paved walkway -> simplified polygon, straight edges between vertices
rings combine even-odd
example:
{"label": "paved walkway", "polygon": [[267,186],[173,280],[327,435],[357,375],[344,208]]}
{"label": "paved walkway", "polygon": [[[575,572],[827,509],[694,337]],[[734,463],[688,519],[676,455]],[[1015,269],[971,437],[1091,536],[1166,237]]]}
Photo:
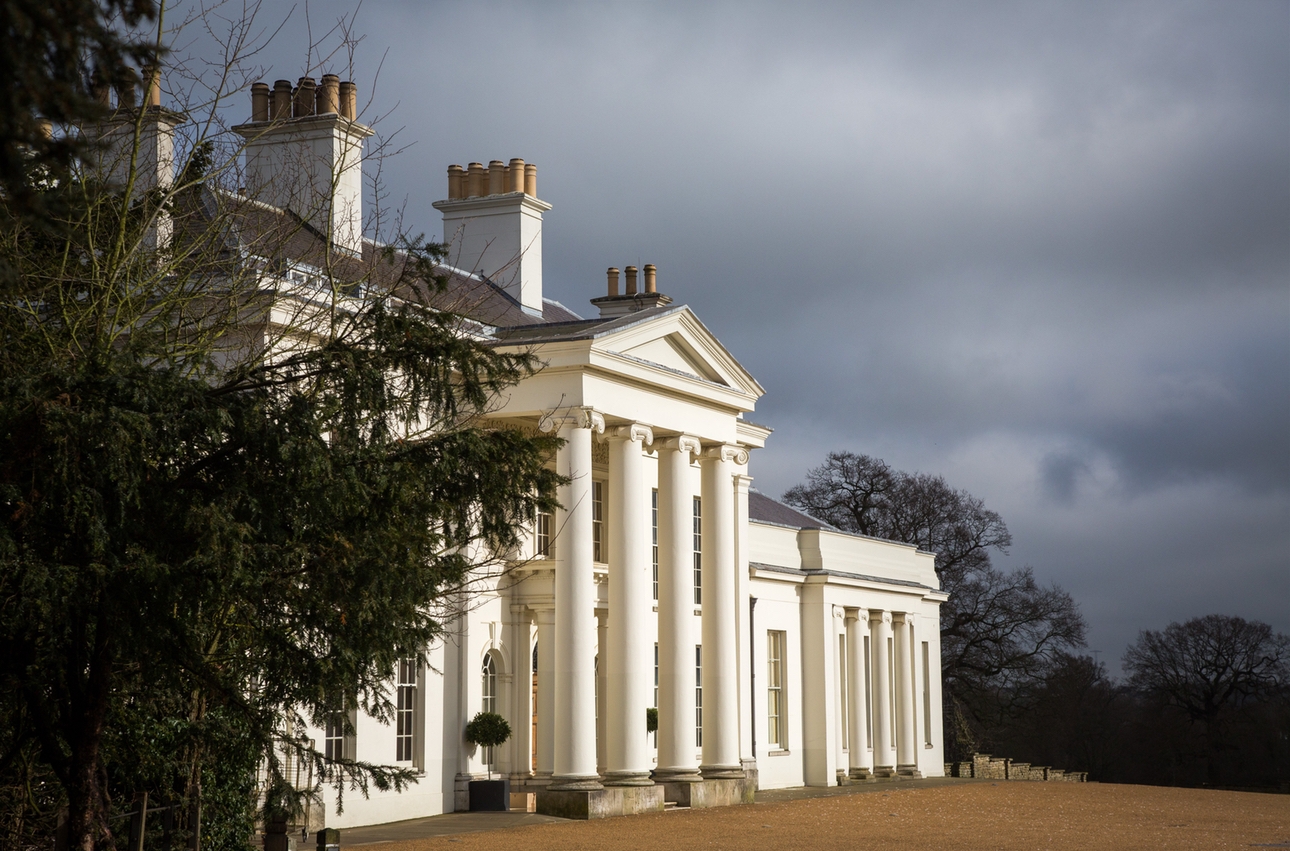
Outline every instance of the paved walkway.
{"label": "paved walkway", "polygon": [[441,815],[371,826],[341,829],[341,848],[348,848],[379,843],[504,829],[539,824],[564,822],[568,819],[523,812],[456,812]]}
{"label": "paved walkway", "polygon": [[[537,824],[564,822],[568,819],[523,812],[460,812],[371,826],[341,829],[341,848],[352,848],[380,843],[497,830]],[[989,782],[960,778],[928,778],[924,779],[865,783],[846,786],[816,787],[798,787],[758,791],[755,801],[762,803],[878,792],[888,792],[959,784]]]}

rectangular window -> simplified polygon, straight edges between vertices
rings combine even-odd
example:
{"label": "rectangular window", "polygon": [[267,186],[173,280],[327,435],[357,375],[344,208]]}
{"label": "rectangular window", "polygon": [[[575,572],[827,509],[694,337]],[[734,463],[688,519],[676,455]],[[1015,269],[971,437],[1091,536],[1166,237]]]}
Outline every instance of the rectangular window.
{"label": "rectangular window", "polygon": [[396,718],[396,762],[412,762],[414,757],[415,720],[417,681],[417,658],[402,659],[398,664]]}
{"label": "rectangular window", "polygon": [[785,631],[768,631],[767,658],[767,737],[768,745],[776,749],[787,750],[784,683]]}
{"label": "rectangular window", "polygon": [[346,757],[345,738],[345,718],[343,712],[338,712],[328,717],[324,733],[324,755],[327,760],[340,760]]}
{"label": "rectangular window", "polygon": [[870,636],[863,636],[864,667],[864,697],[866,710],[865,739],[865,746],[869,749],[873,749],[873,706],[871,670],[871,658]]}
{"label": "rectangular window", "polygon": [[693,499],[693,595],[694,605],[701,605],[702,601],[701,584],[702,573],[701,562],[702,540],[701,535],[701,498],[696,495]]}
{"label": "rectangular window", "polygon": [[[658,489],[654,488],[651,495],[651,519],[652,561],[653,600],[657,601],[659,597],[659,562],[658,539]],[[657,696],[655,703],[657,707]]]}
{"label": "rectangular window", "polygon": [[922,642],[923,687],[924,721],[925,744],[930,747],[933,743],[932,736],[932,722],[930,684],[930,651],[928,642]]}
{"label": "rectangular window", "polygon": [[605,524],[605,483],[601,481],[592,481],[592,523],[593,545],[593,561],[597,563],[604,563],[606,547]]}
{"label": "rectangular window", "polygon": [[849,705],[846,636],[841,634],[838,638],[838,686],[839,706],[840,738],[843,750],[849,750]]}
{"label": "rectangular window", "polygon": [[535,557],[540,558],[551,558],[551,545],[553,517],[550,512],[539,510],[536,515],[535,530]]}
{"label": "rectangular window", "polygon": [[695,689],[696,711],[695,721],[696,747],[702,748],[702,715],[703,711],[702,700],[702,645],[695,645],[695,672],[696,682]]}
{"label": "rectangular window", "polygon": [[659,702],[659,646],[657,642],[654,645],[654,681],[653,706],[658,708]]}

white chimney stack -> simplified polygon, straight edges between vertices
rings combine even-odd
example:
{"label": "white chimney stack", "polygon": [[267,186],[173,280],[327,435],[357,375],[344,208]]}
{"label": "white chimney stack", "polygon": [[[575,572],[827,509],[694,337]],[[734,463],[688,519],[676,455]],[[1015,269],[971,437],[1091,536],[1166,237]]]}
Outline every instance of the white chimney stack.
{"label": "white chimney stack", "polygon": [[250,197],[294,212],[328,238],[334,247],[358,256],[362,249],[362,143],[375,132],[355,120],[356,92],[354,85],[329,74],[318,84],[310,77],[301,78],[294,90],[289,81],[279,79],[271,92],[263,82],[252,86],[252,121],[232,129],[246,139],[246,190]]}
{"label": "white chimney stack", "polygon": [[538,317],[542,314],[542,218],[551,205],[536,198],[536,167],[517,158],[506,164],[494,159],[488,166],[473,162],[465,170],[459,165],[449,166],[449,198],[433,203],[444,217],[444,243],[450,247],[450,262],[462,269],[483,275],[502,288],[517,301],[525,312]]}

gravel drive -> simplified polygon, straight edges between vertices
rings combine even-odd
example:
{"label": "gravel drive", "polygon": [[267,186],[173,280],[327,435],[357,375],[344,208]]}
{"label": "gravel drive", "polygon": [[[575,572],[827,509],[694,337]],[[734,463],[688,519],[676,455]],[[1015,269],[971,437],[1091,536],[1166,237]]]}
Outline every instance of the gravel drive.
{"label": "gravel drive", "polygon": [[569,822],[362,846],[364,851],[428,851],[432,849],[522,849],[526,851],[556,851],[729,849],[733,851],[829,851],[833,849],[1026,849],[1213,849],[1261,847],[1290,849],[1290,795],[1282,795],[1121,785],[1026,782],[974,783],[902,790],[898,784],[867,793],[581,822]]}

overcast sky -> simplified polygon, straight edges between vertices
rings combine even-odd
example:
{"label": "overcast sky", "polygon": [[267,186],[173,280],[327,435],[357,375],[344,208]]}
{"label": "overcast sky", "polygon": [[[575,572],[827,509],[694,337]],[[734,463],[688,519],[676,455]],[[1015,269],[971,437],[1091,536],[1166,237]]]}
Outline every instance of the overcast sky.
{"label": "overcast sky", "polygon": [[[938,473],[1003,514],[1015,540],[1001,567],[1027,566],[1073,593],[1090,624],[1090,645],[1113,670],[1138,630],[1213,612],[1261,619],[1290,634],[1290,2],[1159,3],[581,4],[367,3],[358,14],[354,78],[382,135],[409,147],[382,172],[411,229],[442,233],[432,201],[446,196],[446,165],[518,157],[538,165],[539,196],[554,205],[544,228],[545,294],[588,316],[608,266],[657,264],[660,290],[691,307],[767,390],[752,418],[776,430],[751,463],[758,489],[777,497],[833,449],[877,455],[898,468]],[[263,59],[268,80],[304,73],[303,4]],[[315,38],[353,4],[310,2]],[[292,6],[267,2],[259,20],[270,27]]]}

